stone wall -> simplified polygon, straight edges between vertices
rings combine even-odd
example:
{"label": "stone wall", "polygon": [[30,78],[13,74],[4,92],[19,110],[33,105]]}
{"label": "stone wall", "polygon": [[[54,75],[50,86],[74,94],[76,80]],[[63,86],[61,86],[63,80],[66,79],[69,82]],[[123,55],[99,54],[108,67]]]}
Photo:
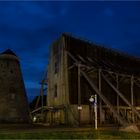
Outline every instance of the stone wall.
{"label": "stone wall", "polygon": [[7,54],[1,54],[0,57],[0,123],[22,123],[28,123],[29,121],[29,111],[26,93],[25,89],[22,75],[18,58],[16,56]]}

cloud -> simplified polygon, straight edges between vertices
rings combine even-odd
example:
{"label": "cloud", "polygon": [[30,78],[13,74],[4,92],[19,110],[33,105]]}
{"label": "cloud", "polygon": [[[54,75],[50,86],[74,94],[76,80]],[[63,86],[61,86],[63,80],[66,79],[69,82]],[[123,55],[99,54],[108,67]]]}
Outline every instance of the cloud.
{"label": "cloud", "polygon": [[109,8],[105,8],[104,13],[105,16],[112,17],[113,15],[113,11]]}
{"label": "cloud", "polygon": [[111,2],[81,1],[83,2],[78,1],[74,2],[74,1],[20,1],[9,1],[3,2],[1,0],[0,5],[0,51],[4,51],[5,49],[10,48],[19,56],[27,90],[29,97],[33,96],[35,92],[39,90],[38,83],[41,79],[43,75],[47,65],[48,61],[49,49],[49,45],[60,36],[62,32],[69,32],[77,36],[81,37],[86,38],[94,42],[98,42],[100,44],[104,44],[118,50],[127,52],[132,54],[138,56],[140,51],[139,49],[140,23],[140,2]]}
{"label": "cloud", "polygon": [[[8,2],[0,2],[0,10],[1,20],[0,18],[1,24],[3,24],[9,26],[13,28],[25,28],[29,30],[31,29],[35,29],[42,26],[54,24],[52,22],[54,19],[65,15],[67,11],[68,4],[67,3],[69,2],[55,2],[43,1],[39,2],[35,1],[22,1],[20,2],[16,1],[10,2],[6,1]],[[10,25],[9,23],[10,21]]]}

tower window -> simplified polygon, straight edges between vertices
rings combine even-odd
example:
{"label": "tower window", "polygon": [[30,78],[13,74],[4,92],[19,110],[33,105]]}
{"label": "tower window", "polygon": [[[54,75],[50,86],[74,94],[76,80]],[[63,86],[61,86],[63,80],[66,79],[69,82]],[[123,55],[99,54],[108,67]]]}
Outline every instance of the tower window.
{"label": "tower window", "polygon": [[16,93],[16,91],[15,87],[10,87],[9,92],[12,93]]}
{"label": "tower window", "polygon": [[7,63],[7,67],[9,67],[9,61],[5,62]]}
{"label": "tower window", "polygon": [[10,70],[10,73],[13,73],[13,70]]}
{"label": "tower window", "polygon": [[55,74],[58,73],[58,62],[57,60],[54,64],[54,72]]}
{"label": "tower window", "polygon": [[54,97],[57,97],[57,85],[55,85],[54,88]]}
{"label": "tower window", "polygon": [[13,92],[11,95],[11,99],[14,100],[15,98],[15,94]]}

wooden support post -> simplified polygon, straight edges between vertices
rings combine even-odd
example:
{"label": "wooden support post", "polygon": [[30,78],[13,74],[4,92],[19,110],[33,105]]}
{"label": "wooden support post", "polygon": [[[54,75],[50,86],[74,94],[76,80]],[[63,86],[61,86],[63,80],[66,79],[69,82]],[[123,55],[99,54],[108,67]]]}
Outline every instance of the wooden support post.
{"label": "wooden support post", "polygon": [[[133,90],[134,84],[134,78],[132,74],[131,79],[131,105],[134,106],[134,88]],[[132,120],[134,123],[134,114],[132,110]]]}
{"label": "wooden support post", "polygon": [[133,79],[134,79],[132,74],[131,79],[131,104],[134,105],[134,95],[133,88],[134,84]]}
{"label": "wooden support post", "polygon": [[[119,95],[117,93],[117,111],[119,115]],[[119,89],[119,82],[118,75],[116,75],[116,88]]]}
{"label": "wooden support post", "polygon": [[132,110],[140,119],[140,114],[132,104],[131,106],[131,104],[124,96],[118,89],[117,90],[115,86],[114,88],[114,85],[102,74],[103,79],[107,82],[110,87],[118,94],[121,98]]}
{"label": "wooden support post", "polygon": [[[100,117],[99,115],[100,119],[100,123],[101,125],[103,121],[102,110],[102,100],[103,99],[99,98],[99,111]],[[98,75],[99,81],[98,79],[99,85],[99,92],[101,92],[101,69],[99,69]]]}
{"label": "wooden support post", "polygon": [[[107,103],[107,105],[113,113],[116,118],[117,118],[121,125],[125,126],[129,124],[116,112],[116,111],[112,105],[102,93],[100,92],[99,91],[98,87],[95,86],[97,85],[94,85],[93,81],[90,79],[84,71],[80,70],[80,74],[82,74],[92,88],[100,97],[101,99],[102,97],[102,101],[103,100],[106,105]],[[76,58],[69,52],[67,50],[67,53],[72,60],[76,62],[78,62]],[[135,110],[136,109],[132,107],[133,111],[140,117],[139,113]],[[121,92],[118,93],[118,89],[117,91],[115,90],[119,95],[121,97],[123,96],[119,93]],[[124,101],[128,103],[126,104],[129,104],[130,108],[131,106],[126,100]],[[114,86],[113,88],[111,84],[111,86],[114,90]],[[110,83],[109,84],[110,86]]]}
{"label": "wooden support post", "polygon": [[127,115],[127,109],[125,107],[124,112],[124,117],[128,116]]}
{"label": "wooden support post", "polygon": [[53,124],[53,113],[52,110],[50,116],[51,114],[51,127]]}
{"label": "wooden support post", "polygon": [[44,91],[43,90],[44,86],[42,81],[40,91],[40,95],[38,96],[37,101],[35,107],[36,110],[39,106],[39,102],[41,101],[41,109],[43,106],[43,93]]}
{"label": "wooden support post", "polygon": [[82,110],[81,105],[81,93],[80,80],[80,63],[78,63],[78,108],[79,122],[79,127],[81,123],[81,108]]}
{"label": "wooden support post", "polygon": [[64,122],[67,126],[68,124],[68,113],[67,109],[68,111],[68,106],[64,108],[64,118],[65,122]]}
{"label": "wooden support post", "polygon": [[44,101],[43,96],[44,96],[43,93],[44,83],[42,83],[41,86],[41,109],[42,107],[41,112],[43,112],[43,99]]}
{"label": "wooden support post", "polygon": [[134,81],[136,85],[140,88],[140,84],[139,81],[136,80],[136,77]]}
{"label": "wooden support post", "polygon": [[38,106],[40,100],[40,96],[42,95],[39,95],[37,99],[36,105],[35,106],[35,110],[36,108],[37,110]]}
{"label": "wooden support post", "polygon": [[118,114],[112,105],[111,103],[110,105],[110,103],[104,95],[100,92],[99,91],[97,86],[96,88],[96,86],[93,82],[87,75],[84,71],[81,70],[81,73],[88,82],[92,88],[99,96],[104,102],[106,105],[107,103],[107,105],[113,113],[116,118],[117,118],[121,125],[125,126],[129,124],[120,116]]}

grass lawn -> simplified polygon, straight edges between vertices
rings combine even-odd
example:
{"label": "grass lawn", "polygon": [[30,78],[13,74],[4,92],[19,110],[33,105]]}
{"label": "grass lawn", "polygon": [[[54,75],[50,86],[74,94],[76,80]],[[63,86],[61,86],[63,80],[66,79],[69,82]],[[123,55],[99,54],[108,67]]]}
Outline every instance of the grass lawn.
{"label": "grass lawn", "polygon": [[136,133],[131,133],[115,131],[97,130],[99,131],[92,130],[94,131],[83,131],[75,131],[77,132],[69,131],[71,132],[65,131],[61,131],[41,132],[42,131],[36,132],[15,132],[9,133],[11,132],[4,133],[0,133],[0,139],[113,139],[140,139],[140,134]]}

